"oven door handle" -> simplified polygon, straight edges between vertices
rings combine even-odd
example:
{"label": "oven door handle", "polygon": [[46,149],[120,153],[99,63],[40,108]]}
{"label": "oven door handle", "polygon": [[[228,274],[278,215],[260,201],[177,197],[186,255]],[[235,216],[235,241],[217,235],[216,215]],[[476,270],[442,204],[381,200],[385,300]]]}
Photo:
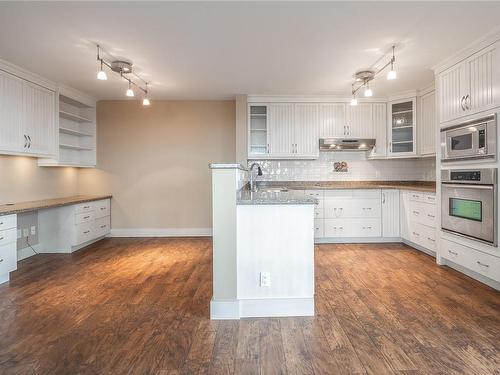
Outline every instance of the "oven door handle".
{"label": "oven door handle", "polygon": [[463,188],[476,189],[493,190],[495,186],[491,185],[485,185],[461,184],[452,184],[444,182],[445,183],[441,183],[446,187]]}

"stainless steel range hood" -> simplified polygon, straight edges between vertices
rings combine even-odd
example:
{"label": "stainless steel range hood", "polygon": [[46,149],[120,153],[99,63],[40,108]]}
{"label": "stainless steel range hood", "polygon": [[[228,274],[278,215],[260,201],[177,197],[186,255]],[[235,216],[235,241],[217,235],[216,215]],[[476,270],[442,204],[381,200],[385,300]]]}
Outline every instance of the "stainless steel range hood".
{"label": "stainless steel range hood", "polygon": [[372,149],[375,145],[376,141],[375,139],[339,138],[325,138],[320,140],[319,144],[320,148],[320,151],[367,151]]}

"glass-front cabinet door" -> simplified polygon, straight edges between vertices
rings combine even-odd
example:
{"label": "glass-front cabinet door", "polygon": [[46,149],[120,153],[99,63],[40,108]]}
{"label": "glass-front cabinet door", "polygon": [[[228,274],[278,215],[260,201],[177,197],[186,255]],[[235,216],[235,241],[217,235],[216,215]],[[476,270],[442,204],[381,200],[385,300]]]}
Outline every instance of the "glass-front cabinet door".
{"label": "glass-front cabinet door", "polygon": [[255,157],[265,157],[268,153],[268,106],[265,104],[250,104],[248,112],[249,120],[248,118],[249,143],[248,141],[249,148],[248,152],[250,158]]}
{"label": "glass-front cabinet door", "polygon": [[392,157],[411,156],[416,154],[416,98],[412,98],[410,99],[401,100],[389,102],[389,122],[388,126],[389,142],[389,155]]}

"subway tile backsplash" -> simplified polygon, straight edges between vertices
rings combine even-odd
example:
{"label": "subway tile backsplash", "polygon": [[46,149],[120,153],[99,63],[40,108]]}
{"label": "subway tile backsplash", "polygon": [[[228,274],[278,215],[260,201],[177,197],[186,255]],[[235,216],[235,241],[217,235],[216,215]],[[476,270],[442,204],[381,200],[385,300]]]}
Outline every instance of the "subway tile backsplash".
{"label": "subway tile backsplash", "polygon": [[[414,180],[423,181],[435,181],[435,157],[412,159],[395,159],[373,160],[366,159],[365,153],[355,152],[320,152],[319,158],[315,160],[256,160],[262,166],[263,176],[257,179],[263,181],[347,181],[351,180],[358,181],[385,180],[410,181]],[[334,162],[347,162],[348,172],[334,172]]]}

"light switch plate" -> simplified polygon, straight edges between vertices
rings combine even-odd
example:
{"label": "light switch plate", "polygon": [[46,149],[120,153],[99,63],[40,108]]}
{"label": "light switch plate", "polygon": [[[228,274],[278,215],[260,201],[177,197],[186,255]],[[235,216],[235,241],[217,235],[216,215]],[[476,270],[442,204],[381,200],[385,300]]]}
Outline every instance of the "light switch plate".
{"label": "light switch plate", "polygon": [[32,225],[31,228],[31,234],[32,236],[36,235],[36,226]]}

